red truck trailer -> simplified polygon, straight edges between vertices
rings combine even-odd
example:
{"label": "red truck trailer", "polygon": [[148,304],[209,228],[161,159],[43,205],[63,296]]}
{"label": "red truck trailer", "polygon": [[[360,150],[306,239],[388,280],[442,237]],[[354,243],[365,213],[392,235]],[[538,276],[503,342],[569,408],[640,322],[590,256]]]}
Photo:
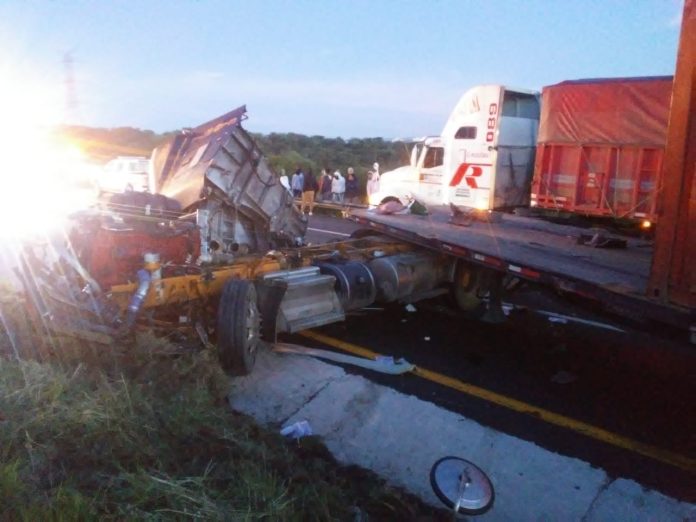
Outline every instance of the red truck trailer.
{"label": "red truck trailer", "polygon": [[656,221],[659,213],[658,194],[662,185],[661,174],[669,115],[672,86],[672,76],[602,79],[567,81],[543,88],[542,95],[541,112],[531,199],[532,206],[590,216]]}
{"label": "red truck trailer", "polygon": [[[696,67],[696,0],[688,0],[685,2],[672,99],[672,104],[665,152],[663,189],[660,194],[663,202],[659,225],[655,237],[655,248],[647,294],[652,299],[675,304],[692,310],[696,309]],[[696,323],[691,334],[696,339]]]}

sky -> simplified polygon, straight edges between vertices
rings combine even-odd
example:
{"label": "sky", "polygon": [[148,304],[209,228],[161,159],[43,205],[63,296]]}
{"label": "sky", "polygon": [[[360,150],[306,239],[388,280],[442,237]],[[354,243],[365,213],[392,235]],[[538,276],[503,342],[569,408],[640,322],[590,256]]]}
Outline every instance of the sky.
{"label": "sky", "polygon": [[[101,0],[0,0],[0,97],[11,103],[14,96],[25,96],[52,105],[63,122],[102,127],[132,126],[159,132],[197,125],[246,103],[249,118],[244,127],[255,132],[296,132],[310,135],[395,138],[438,134],[461,94],[474,85],[492,83],[535,89],[569,79],[608,77],[670,75],[674,73],[682,0],[489,0],[370,1],[356,0],[246,0]],[[74,109],[67,110],[65,53],[72,55]]]}

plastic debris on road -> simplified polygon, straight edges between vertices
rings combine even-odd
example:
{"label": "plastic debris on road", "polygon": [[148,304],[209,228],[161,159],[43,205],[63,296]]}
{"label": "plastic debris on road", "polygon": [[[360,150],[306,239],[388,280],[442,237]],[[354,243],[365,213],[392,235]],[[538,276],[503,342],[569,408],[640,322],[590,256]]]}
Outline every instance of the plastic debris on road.
{"label": "plastic debris on road", "polygon": [[285,427],[280,430],[280,434],[287,437],[290,437],[296,440],[306,436],[310,436],[313,434],[312,429],[310,425],[307,420],[304,420],[293,423],[293,424]]}
{"label": "plastic debris on road", "polygon": [[417,308],[412,304],[408,304],[405,306],[405,310],[408,312],[412,313],[417,311]]}
{"label": "plastic debris on road", "polygon": [[311,356],[329,360],[340,363],[353,365],[370,370],[392,375],[398,375],[412,371],[416,367],[402,358],[397,359],[387,356],[378,356],[374,359],[352,356],[334,352],[285,343],[275,343],[273,347],[273,351],[279,353],[286,353]]}

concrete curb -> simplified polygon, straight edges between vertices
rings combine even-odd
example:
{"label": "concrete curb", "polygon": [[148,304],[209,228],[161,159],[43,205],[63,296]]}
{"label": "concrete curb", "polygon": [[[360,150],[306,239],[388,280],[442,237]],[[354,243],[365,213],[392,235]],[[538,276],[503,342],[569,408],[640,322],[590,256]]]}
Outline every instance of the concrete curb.
{"label": "concrete curb", "polygon": [[308,420],[315,434],[321,436],[329,449],[340,462],[358,465],[373,470],[393,485],[402,487],[434,505],[440,505],[429,485],[429,471],[433,463],[443,456],[456,455],[472,461],[486,471],[494,485],[497,499],[492,509],[478,519],[491,521],[556,520],[601,521],[696,521],[696,505],[680,502],[628,480],[609,478],[604,471],[580,460],[553,453],[536,445],[483,426],[471,420],[414,397],[405,395],[358,376],[346,374],[341,368],[304,356],[278,355],[262,350],[253,375],[233,380],[230,400],[231,408],[253,416],[264,425],[286,425],[301,420]]}

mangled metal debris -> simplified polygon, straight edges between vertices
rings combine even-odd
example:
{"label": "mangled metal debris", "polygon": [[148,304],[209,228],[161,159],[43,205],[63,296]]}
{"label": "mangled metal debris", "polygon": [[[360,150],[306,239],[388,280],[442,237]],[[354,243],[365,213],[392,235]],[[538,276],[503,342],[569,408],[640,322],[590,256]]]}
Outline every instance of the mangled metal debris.
{"label": "mangled metal debris", "polygon": [[154,191],[176,200],[188,216],[195,219],[201,234],[201,258],[206,261],[229,261],[230,257],[251,252],[264,252],[274,248],[302,245],[307,223],[294,206],[292,197],[280,183],[279,177],[272,171],[254,140],[240,125],[247,109],[243,106],[190,130],[183,131],[169,142],[153,151]]}

